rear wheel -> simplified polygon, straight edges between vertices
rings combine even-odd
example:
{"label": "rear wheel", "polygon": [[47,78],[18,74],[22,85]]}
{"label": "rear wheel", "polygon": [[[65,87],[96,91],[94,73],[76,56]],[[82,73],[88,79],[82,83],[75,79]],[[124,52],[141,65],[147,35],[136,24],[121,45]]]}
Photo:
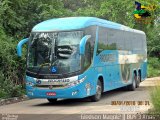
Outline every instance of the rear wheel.
{"label": "rear wheel", "polygon": [[136,85],[136,88],[138,88],[141,80],[141,76],[140,73],[138,73]]}
{"label": "rear wheel", "polygon": [[102,93],[102,84],[100,80],[98,80],[96,88],[96,94],[92,96],[90,97],[92,98],[90,98],[92,102],[96,102],[100,100]]}
{"label": "rear wheel", "polygon": [[51,103],[53,103],[57,102],[57,99],[48,98],[47,100]]}
{"label": "rear wheel", "polygon": [[135,73],[134,74],[134,78],[133,76],[132,84],[128,86],[128,90],[133,91],[134,91],[137,85],[137,81],[136,83],[137,79],[137,77]]}

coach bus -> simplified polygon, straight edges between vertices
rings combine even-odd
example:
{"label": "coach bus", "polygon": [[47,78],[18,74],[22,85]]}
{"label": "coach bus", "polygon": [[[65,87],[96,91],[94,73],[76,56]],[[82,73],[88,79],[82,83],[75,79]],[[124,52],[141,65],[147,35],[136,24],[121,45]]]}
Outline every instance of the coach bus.
{"label": "coach bus", "polygon": [[120,24],[105,20],[93,17],[68,17],[64,18],[58,18],[45,21],[40,23],[33,27],[31,32],[30,37],[22,40],[18,43],[17,48],[18,56],[22,56],[22,45],[27,42],[28,46],[27,59],[26,78],[25,76],[27,95],[31,98],[46,98],[51,103],[55,102],[60,98],[64,99],[75,98],[83,98],[87,97],[91,99],[91,101],[96,101],[100,100],[102,92],[111,90],[122,87],[126,87],[127,89],[132,91],[136,89],[143,80],[145,80],[147,73],[147,57],[146,36],[144,32],[130,28],[126,26]]}

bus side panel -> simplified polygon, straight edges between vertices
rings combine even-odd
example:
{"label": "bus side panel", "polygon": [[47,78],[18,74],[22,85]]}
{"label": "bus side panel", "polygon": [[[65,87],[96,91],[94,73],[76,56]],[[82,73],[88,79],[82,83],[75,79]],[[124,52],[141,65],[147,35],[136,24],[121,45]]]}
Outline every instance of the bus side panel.
{"label": "bus side panel", "polygon": [[117,50],[105,50],[103,51],[96,56],[94,62],[94,68],[95,66],[99,75],[100,73],[103,78],[104,82],[104,91],[107,91],[115,89],[120,87],[124,85],[121,84],[120,73],[120,71],[118,61],[118,54]]}
{"label": "bus side panel", "polygon": [[141,81],[145,80],[147,77],[147,62],[146,61],[142,63],[141,66]]}

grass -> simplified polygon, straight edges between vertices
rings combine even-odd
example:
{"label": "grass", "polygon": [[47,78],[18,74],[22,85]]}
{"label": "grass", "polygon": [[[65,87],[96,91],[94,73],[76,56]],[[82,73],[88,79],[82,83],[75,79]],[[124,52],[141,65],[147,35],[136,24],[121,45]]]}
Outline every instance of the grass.
{"label": "grass", "polygon": [[151,93],[151,100],[154,107],[154,111],[157,113],[160,113],[160,86],[156,86]]}
{"label": "grass", "polygon": [[[160,78],[160,58],[154,57],[149,57],[148,60],[148,77],[157,77],[159,76]],[[151,100],[154,107],[153,111],[153,115],[155,113],[160,113],[160,86],[155,86],[153,89],[153,91],[151,91]]]}
{"label": "grass", "polygon": [[148,69],[147,67],[148,71],[148,77],[155,77],[160,76],[160,58],[154,57],[149,57],[148,60]]}

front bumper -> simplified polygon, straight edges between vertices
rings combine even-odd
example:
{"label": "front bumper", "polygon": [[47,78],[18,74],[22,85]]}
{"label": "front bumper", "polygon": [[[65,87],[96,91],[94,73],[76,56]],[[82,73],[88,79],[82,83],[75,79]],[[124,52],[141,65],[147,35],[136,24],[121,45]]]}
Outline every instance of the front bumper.
{"label": "front bumper", "polygon": [[[87,91],[85,85],[85,83],[82,83],[78,84],[78,85],[67,88],[59,89],[48,89],[50,88],[46,89],[36,88],[28,86],[26,86],[27,92],[28,97],[31,98],[83,98],[91,95],[90,93],[88,96]],[[57,94],[54,96],[48,96],[46,93],[49,92],[53,92]]]}

